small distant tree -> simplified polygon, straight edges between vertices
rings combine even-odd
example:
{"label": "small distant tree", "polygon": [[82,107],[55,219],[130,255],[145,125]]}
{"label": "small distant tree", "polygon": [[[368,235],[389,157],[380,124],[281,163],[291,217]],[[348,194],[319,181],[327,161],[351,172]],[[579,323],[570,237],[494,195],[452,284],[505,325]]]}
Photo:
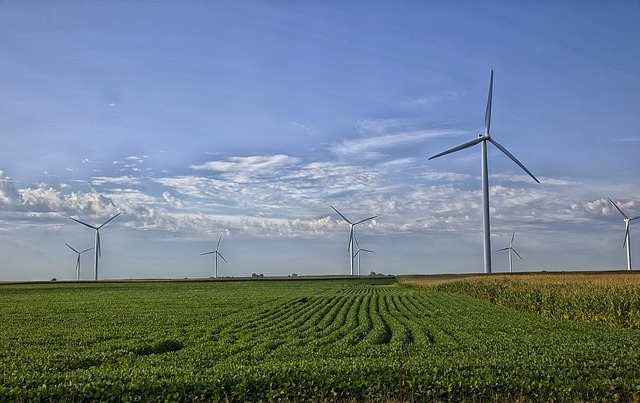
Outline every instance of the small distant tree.
{"label": "small distant tree", "polygon": [[259,277],[257,273],[253,272],[255,273],[252,273],[251,277]]}
{"label": "small distant tree", "polygon": [[54,282],[58,280],[54,277],[54,279],[53,277],[50,281]]}
{"label": "small distant tree", "polygon": [[289,276],[293,277],[297,277],[298,276],[297,273],[293,272],[295,273],[293,273]]}
{"label": "small distant tree", "polygon": [[259,277],[264,277],[264,275],[265,274],[261,273],[260,272]]}
{"label": "small distant tree", "polygon": [[376,275],[375,271],[371,271],[369,275],[371,276],[375,276]]}

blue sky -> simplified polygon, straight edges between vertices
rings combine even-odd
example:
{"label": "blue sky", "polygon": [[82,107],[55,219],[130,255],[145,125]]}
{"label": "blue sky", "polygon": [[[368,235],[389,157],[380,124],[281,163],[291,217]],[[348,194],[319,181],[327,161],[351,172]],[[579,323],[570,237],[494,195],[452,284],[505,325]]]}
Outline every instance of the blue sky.
{"label": "blue sky", "polygon": [[[355,221],[376,214],[380,217],[356,228],[361,246],[376,252],[362,257],[363,272],[398,273],[483,272],[479,146],[428,162],[429,156],[472,139],[482,132],[490,71],[495,70],[491,135],[526,165],[542,183],[538,185],[496,149],[489,147],[493,251],[507,246],[514,230],[516,248],[524,260],[513,263],[517,271],[604,269],[625,269],[624,222],[606,199],[611,196],[631,216],[640,215],[640,123],[637,115],[640,108],[640,2],[624,1],[611,5],[601,2],[461,2],[124,1],[6,1],[0,2],[0,257],[0,280],[74,279],[75,255],[64,243],[80,249],[92,247],[93,233],[67,217],[97,224],[122,211],[102,232],[101,278],[207,277],[213,274],[213,258],[199,254],[213,249],[222,234],[221,251],[230,264],[220,263],[219,275],[348,274],[348,227],[331,208],[331,204]],[[505,252],[493,252],[494,272],[509,270]],[[82,278],[92,278],[91,253],[82,256]],[[632,247],[639,246],[640,228],[631,227]]]}

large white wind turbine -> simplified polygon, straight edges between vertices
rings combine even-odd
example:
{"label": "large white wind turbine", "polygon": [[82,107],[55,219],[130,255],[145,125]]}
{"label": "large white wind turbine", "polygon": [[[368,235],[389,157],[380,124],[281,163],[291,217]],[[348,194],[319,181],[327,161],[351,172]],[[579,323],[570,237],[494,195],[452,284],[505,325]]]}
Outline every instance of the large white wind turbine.
{"label": "large white wind turbine", "polygon": [[623,244],[623,249],[626,243],[627,256],[628,266],[628,270],[631,270],[632,266],[631,263],[631,257],[630,234],[629,227],[632,220],[640,219],[640,216],[638,216],[633,218],[629,218],[612,200],[613,199],[607,198],[619,212],[623,216],[625,224],[625,236]]}
{"label": "large white wind turbine", "polygon": [[354,235],[354,239],[356,243],[357,249],[355,253],[354,257],[357,257],[357,274],[361,276],[360,265],[360,256],[361,252],[376,253],[373,251],[368,249],[360,248],[360,246],[356,237]]}
{"label": "large white wind turbine", "polygon": [[223,259],[226,263],[228,263],[218,250],[220,245],[221,240],[221,236],[220,236],[216,246],[216,249],[212,251],[203,253],[202,252],[201,256],[204,255],[214,254],[215,256],[215,278],[217,278],[218,270],[218,256]]}
{"label": "large white wind turbine", "polygon": [[66,247],[67,246],[77,254],[76,266],[77,278],[78,282],[80,279],[80,270],[81,262],[80,264],[82,254],[89,251],[93,249],[94,248],[89,248],[82,251],[78,251],[74,248],[68,244],[65,243]]}
{"label": "large white wind turbine", "polygon": [[433,156],[429,158],[429,160],[451,153],[471,147],[481,142],[482,173],[483,220],[484,246],[484,267],[485,273],[491,273],[491,258],[490,235],[489,195],[488,171],[487,154],[487,141],[490,142],[507,156],[537,182],[540,183],[536,177],[504,147],[502,146],[490,136],[490,127],[493,80],[493,70],[491,70],[490,86],[485,116],[485,130],[484,134],[480,134],[478,138]]}
{"label": "large white wind turbine", "polygon": [[510,274],[512,271],[512,252],[516,254],[522,261],[523,259],[513,247],[514,238],[515,236],[515,232],[513,232],[511,240],[509,247],[504,248],[497,250],[500,251],[508,250],[509,268]]}
{"label": "large white wind turbine", "polygon": [[354,275],[353,261],[354,259],[353,243],[354,237],[354,227],[359,224],[373,219],[379,216],[375,216],[369,217],[356,222],[351,221],[335,208],[336,207],[331,206],[334,211],[340,215],[340,217],[350,225],[350,230],[348,250],[350,261],[350,275]]}
{"label": "large white wind turbine", "polygon": [[93,226],[74,218],[70,217],[70,219],[87,227],[95,230],[95,235],[94,258],[95,256],[94,265],[94,280],[98,280],[98,275],[99,257],[101,256],[100,241],[100,235],[99,230],[103,227],[108,223],[117,217],[122,214],[122,211],[106,221],[102,224],[98,226]]}

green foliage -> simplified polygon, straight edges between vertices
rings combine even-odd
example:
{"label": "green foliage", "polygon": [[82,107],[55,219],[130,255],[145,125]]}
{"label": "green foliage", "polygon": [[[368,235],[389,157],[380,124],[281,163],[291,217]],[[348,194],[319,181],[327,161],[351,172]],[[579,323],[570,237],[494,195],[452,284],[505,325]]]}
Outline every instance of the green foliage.
{"label": "green foliage", "polygon": [[0,285],[0,401],[398,401],[400,386],[399,365],[403,362],[403,397],[409,401],[636,400],[640,389],[640,333],[576,321],[561,321],[523,314],[465,296],[416,287],[398,287],[391,278],[366,278],[343,280],[314,280],[302,279],[277,280],[185,282],[74,283]]}
{"label": "green foliage", "polygon": [[174,340],[164,340],[159,342],[152,346],[148,345],[143,346],[135,351],[138,355],[143,355],[158,354],[177,351],[182,350],[183,346],[181,342]]}
{"label": "green foliage", "polygon": [[489,279],[482,281],[461,281],[442,284],[435,286],[437,290],[463,294],[528,313],[534,313],[553,318],[568,319],[607,323],[615,327],[631,329],[640,329],[640,285],[592,285],[565,283],[536,284],[523,281],[502,279]]}

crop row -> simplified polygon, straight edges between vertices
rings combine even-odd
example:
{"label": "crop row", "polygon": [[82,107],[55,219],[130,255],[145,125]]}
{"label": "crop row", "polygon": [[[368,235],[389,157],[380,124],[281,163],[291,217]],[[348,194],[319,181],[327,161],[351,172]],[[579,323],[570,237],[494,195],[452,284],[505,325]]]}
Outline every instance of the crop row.
{"label": "crop row", "polygon": [[116,284],[17,286],[0,287],[0,401],[224,401],[397,401],[400,397],[400,366],[402,362],[402,399],[415,401],[472,400],[633,400],[640,392],[640,334],[595,324],[553,320],[520,313],[465,296],[422,288],[405,288],[380,280],[308,281],[294,281]]}

